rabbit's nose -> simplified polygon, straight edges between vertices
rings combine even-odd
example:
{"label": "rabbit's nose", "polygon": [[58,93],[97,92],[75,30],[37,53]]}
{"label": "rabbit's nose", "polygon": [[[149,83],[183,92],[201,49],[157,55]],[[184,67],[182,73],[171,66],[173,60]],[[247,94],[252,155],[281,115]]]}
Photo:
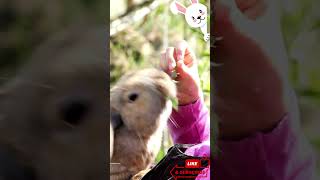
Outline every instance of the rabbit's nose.
{"label": "rabbit's nose", "polygon": [[121,115],[119,113],[115,112],[111,112],[111,120],[112,128],[115,129],[116,129],[123,125],[123,121]]}
{"label": "rabbit's nose", "polygon": [[196,18],[200,20],[201,18],[201,16],[199,16]]}

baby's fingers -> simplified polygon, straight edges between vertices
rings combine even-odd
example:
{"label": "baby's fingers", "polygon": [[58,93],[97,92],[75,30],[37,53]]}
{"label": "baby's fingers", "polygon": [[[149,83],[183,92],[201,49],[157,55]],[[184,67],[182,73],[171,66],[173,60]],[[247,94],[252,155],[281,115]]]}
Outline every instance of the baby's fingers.
{"label": "baby's fingers", "polygon": [[174,47],[170,47],[166,49],[166,61],[168,65],[168,69],[169,71],[173,71],[176,66],[176,62],[174,58]]}
{"label": "baby's fingers", "polygon": [[175,51],[176,61],[178,61],[182,60],[186,66],[187,65],[189,67],[193,65],[195,60],[194,54],[193,52],[188,45],[188,44],[185,40],[181,41],[176,44]]}
{"label": "baby's fingers", "polygon": [[161,53],[160,66],[162,70],[166,72],[170,75],[170,71],[171,73],[174,69],[176,65],[176,61],[175,63],[173,52],[174,54],[174,48],[172,47],[170,47],[165,50],[165,51]]}

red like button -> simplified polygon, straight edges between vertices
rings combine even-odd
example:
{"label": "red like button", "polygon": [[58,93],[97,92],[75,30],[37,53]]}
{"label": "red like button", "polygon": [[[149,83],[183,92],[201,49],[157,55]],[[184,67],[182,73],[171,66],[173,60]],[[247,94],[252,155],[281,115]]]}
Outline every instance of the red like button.
{"label": "red like button", "polygon": [[185,162],[185,168],[200,168],[200,164],[201,164],[200,160],[196,159],[187,159]]}

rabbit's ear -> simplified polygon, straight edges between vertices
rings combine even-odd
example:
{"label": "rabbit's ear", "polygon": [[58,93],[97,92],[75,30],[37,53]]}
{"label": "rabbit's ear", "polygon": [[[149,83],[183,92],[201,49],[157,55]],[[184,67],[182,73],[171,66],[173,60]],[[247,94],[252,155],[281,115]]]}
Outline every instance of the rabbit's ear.
{"label": "rabbit's ear", "polygon": [[176,1],[173,1],[170,5],[170,9],[173,14],[179,14],[177,13],[185,14],[186,12],[186,8],[180,3]]}
{"label": "rabbit's ear", "polygon": [[190,0],[191,3],[194,4],[198,3],[198,0]]}
{"label": "rabbit's ear", "polygon": [[167,81],[160,79],[158,80],[156,80],[156,86],[157,90],[159,90],[164,96],[169,98],[176,97],[176,93],[175,86],[173,86],[169,88],[168,89],[168,85]]}

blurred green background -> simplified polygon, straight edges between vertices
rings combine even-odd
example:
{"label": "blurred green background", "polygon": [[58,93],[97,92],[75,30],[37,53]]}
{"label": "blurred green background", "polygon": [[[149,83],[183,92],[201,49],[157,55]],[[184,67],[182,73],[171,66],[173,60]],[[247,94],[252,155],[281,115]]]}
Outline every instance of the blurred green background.
{"label": "blurred green background", "polygon": [[[108,7],[109,1],[101,0],[88,0],[66,1],[62,0],[50,1],[44,1],[30,0],[26,1],[16,0],[1,0],[0,5],[0,73],[1,83],[10,80],[20,66],[27,62],[33,50],[40,44],[55,33],[63,30],[70,25],[78,23],[98,24],[105,25],[108,21],[107,17],[110,11],[111,27],[110,51],[111,85],[123,74],[130,69],[154,66],[158,64],[160,51],[177,40],[186,39],[193,47],[199,60],[199,71],[201,79],[201,86],[204,91],[207,105],[210,106],[209,101],[210,86],[209,81],[209,47],[202,39],[202,35],[198,29],[191,29],[186,23],[182,15],[172,15],[168,8],[167,0],[154,1],[142,0],[110,0],[111,12]],[[316,8],[320,6],[319,0],[283,0],[278,3],[283,5],[282,12],[282,23],[284,38],[289,56],[290,68],[290,76],[292,84],[298,94],[301,113],[301,121],[304,132],[314,147],[319,158],[320,152],[320,135],[318,127],[320,127],[320,70],[320,11]],[[171,143],[166,133],[166,141],[162,142],[164,147],[158,159],[164,154],[165,150]],[[187,3],[189,1],[181,0],[181,2]]]}
{"label": "blurred green background", "polygon": [[319,9],[320,5],[320,1],[316,0],[283,0],[282,19],[282,25],[284,38],[289,57],[289,61],[290,79],[298,97],[300,110],[300,118],[303,130],[306,136],[310,141],[314,148],[317,160],[317,172],[320,173],[320,166],[319,162],[320,152],[320,135],[319,131],[320,123],[320,50],[320,14]]}

